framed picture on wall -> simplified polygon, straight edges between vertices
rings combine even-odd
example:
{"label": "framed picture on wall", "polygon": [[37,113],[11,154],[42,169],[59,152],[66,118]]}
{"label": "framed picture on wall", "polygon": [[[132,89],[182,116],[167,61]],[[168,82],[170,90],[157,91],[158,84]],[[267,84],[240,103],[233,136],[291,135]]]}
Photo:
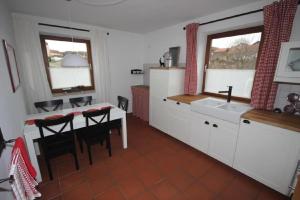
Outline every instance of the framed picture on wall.
{"label": "framed picture on wall", "polygon": [[8,70],[12,87],[13,92],[17,92],[16,91],[20,84],[20,79],[17,64],[15,55],[15,51],[12,45],[8,44],[5,40],[1,41],[3,42],[4,51],[6,59]]}

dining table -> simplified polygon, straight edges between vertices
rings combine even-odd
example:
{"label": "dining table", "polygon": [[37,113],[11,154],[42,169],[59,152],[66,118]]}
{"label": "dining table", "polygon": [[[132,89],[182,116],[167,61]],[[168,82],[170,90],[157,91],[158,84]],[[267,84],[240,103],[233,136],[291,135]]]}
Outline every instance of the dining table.
{"label": "dining table", "polygon": [[[126,115],[126,111],[123,110],[109,103],[100,103],[81,107],[72,108],[68,108],[51,112],[47,112],[35,114],[27,115],[25,120],[23,132],[25,139],[30,159],[33,166],[35,167],[37,174],[36,180],[41,183],[42,179],[40,169],[37,157],[39,153],[36,149],[34,144],[37,139],[41,138],[39,130],[37,126],[35,126],[34,120],[39,119],[43,119],[55,116],[64,116],[73,113],[74,115],[73,126],[74,130],[81,128],[86,126],[86,121],[82,114],[83,111],[102,109],[107,107],[111,107],[110,114],[110,120],[121,119],[122,125],[122,138],[123,148],[126,149],[127,147],[127,132]],[[45,130],[44,135],[46,136],[54,134],[49,131]],[[58,125],[52,128],[59,130],[62,126]]]}

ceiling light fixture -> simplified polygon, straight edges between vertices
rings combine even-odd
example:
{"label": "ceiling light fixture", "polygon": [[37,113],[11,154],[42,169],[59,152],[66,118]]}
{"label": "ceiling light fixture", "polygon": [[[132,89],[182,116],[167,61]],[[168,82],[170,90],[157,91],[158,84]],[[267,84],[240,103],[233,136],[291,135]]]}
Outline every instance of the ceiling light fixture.
{"label": "ceiling light fixture", "polygon": [[120,4],[126,1],[127,0],[75,0],[77,1],[84,4],[94,6],[111,6],[115,5]]}
{"label": "ceiling light fixture", "polygon": [[[78,51],[76,54],[74,47],[74,40],[73,29],[71,29],[71,35],[73,46],[73,52],[65,55],[62,60],[62,66],[65,67],[89,67],[89,64],[87,60],[78,54]],[[69,2],[68,13],[70,27],[72,27],[71,24],[71,9],[70,4],[71,0],[67,0],[65,1]]]}

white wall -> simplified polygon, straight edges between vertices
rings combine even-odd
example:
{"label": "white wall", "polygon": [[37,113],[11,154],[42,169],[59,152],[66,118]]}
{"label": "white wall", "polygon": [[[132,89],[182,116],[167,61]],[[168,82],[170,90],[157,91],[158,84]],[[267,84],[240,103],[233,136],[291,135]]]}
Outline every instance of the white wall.
{"label": "white wall", "polygon": [[[182,28],[186,25],[193,22],[202,23],[217,19],[234,15],[262,8],[264,6],[273,2],[273,0],[264,0],[262,1],[234,8],[221,12],[182,23],[152,32],[145,35],[145,53],[144,57],[145,63],[157,63],[160,56],[171,46],[181,46],[180,63],[185,63],[186,45],[186,41],[185,32]],[[204,59],[206,47],[206,41],[207,35],[220,32],[259,25],[263,25],[263,12],[252,14],[231,19],[206,25],[199,27],[198,34],[198,71],[199,75],[198,84],[198,92],[201,92],[202,84],[202,76],[204,64]],[[275,107],[282,107],[283,102],[285,102],[285,95],[288,91],[300,93],[300,85],[294,85],[280,84],[276,100]],[[299,6],[296,14],[292,33],[290,41],[300,41],[300,6]]]}
{"label": "white wall", "polygon": [[[54,24],[62,26],[72,26],[78,28],[87,29],[91,30],[98,29],[109,32],[109,35],[105,37],[107,37],[107,45],[109,61],[111,85],[111,100],[113,104],[117,105],[117,96],[120,95],[125,97],[129,99],[129,107],[128,112],[132,112],[132,97],[130,87],[133,85],[139,85],[143,83],[143,79],[142,76],[134,76],[130,74],[130,70],[134,68],[138,68],[142,69],[143,61],[144,37],[138,34],[92,26],[86,24],[72,23],[64,21],[34,16],[24,15],[16,13],[15,16],[25,17],[37,23],[41,22],[42,23]],[[91,34],[87,32],[74,31],[70,31],[65,29],[61,29],[50,27],[46,27],[38,26],[39,33],[50,34],[65,36],[73,35],[76,37],[91,39]],[[88,93],[84,93],[76,94],[69,94],[56,96],[52,96],[52,99],[63,99],[65,103],[64,107],[69,107],[68,100],[71,97],[85,96],[90,95],[95,97],[95,93]],[[98,56],[92,53],[93,58]],[[94,78],[97,79],[96,75]]]}
{"label": "white wall", "polygon": [[131,85],[139,85],[143,84],[143,76],[139,75],[131,75],[129,70],[136,68],[143,69],[143,57],[144,39],[142,35],[119,31],[111,31],[108,40],[108,49],[110,61],[111,85],[111,94],[113,103],[117,106],[117,96],[120,95],[128,98],[130,103],[129,104],[129,112],[133,111],[132,110],[132,102]]}
{"label": "white wall", "polygon": [[[6,4],[5,0],[0,0],[0,37],[1,41],[0,48],[0,126],[4,135],[5,139],[10,139],[15,138],[21,135],[22,131],[23,124],[23,120],[25,113],[25,107],[23,101],[23,94],[22,87],[19,87],[15,94],[12,90],[8,73],[6,62],[2,45],[2,39],[4,39],[15,47],[14,37],[13,39],[12,21],[7,4]],[[8,175],[8,164],[9,166],[11,148],[7,147],[2,154],[0,158],[0,178],[6,178]],[[0,199],[6,200],[13,199],[10,192],[0,192]],[[3,183],[0,187],[10,188],[7,183]]]}

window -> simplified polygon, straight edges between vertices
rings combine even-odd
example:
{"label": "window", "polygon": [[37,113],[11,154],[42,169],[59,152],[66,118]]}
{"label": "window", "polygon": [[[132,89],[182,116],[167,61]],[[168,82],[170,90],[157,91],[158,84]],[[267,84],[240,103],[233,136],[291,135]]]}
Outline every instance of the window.
{"label": "window", "polygon": [[258,57],[262,36],[263,26],[255,27],[237,30],[221,33],[210,35],[207,38],[207,42],[205,62],[205,69],[203,81],[203,93],[216,96],[223,96],[217,92],[223,90],[227,90],[227,86],[233,86],[232,95],[234,99],[239,100],[250,101],[253,82],[255,73],[257,59]]}
{"label": "window", "polygon": [[[94,90],[94,82],[92,62],[90,41],[82,39],[73,39],[73,43],[71,38],[54,36],[44,35],[40,36],[43,54],[46,70],[48,80],[52,93],[76,92],[88,90]],[[65,55],[72,52],[77,53],[87,60],[90,66],[88,67],[64,67],[61,65],[62,59]]]}

